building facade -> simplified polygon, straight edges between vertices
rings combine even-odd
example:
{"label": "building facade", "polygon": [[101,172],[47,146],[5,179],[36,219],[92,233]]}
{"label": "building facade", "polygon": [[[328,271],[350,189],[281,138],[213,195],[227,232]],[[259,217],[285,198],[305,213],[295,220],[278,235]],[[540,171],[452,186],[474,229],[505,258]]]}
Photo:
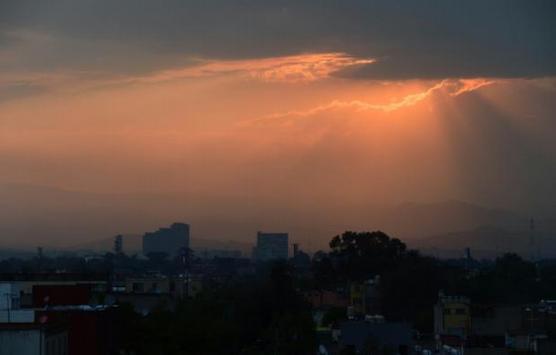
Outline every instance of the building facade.
{"label": "building facade", "polygon": [[67,331],[63,328],[49,326],[33,323],[4,323],[0,325],[0,355],[70,355],[68,352],[68,336]]}
{"label": "building facade", "polygon": [[471,325],[470,306],[470,301],[467,297],[459,296],[449,296],[445,295],[441,292],[437,303],[434,308],[434,323],[435,333],[440,336],[443,335],[451,335],[461,337],[463,340],[469,333]]}
{"label": "building facade", "polygon": [[176,257],[183,248],[189,248],[190,236],[190,227],[188,224],[180,223],[174,223],[168,228],[161,228],[155,232],[146,233],[143,237],[143,254],[147,255],[151,253],[164,253],[171,257]]}
{"label": "building facade", "polygon": [[258,261],[285,260],[288,258],[288,233],[271,233],[257,232],[257,244],[255,250],[255,259]]}

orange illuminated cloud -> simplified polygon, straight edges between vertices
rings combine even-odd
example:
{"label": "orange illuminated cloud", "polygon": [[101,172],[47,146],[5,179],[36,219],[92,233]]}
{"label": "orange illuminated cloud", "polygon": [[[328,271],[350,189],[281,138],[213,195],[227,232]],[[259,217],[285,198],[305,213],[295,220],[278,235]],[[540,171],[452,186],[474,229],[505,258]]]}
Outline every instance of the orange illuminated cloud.
{"label": "orange illuminated cloud", "polygon": [[75,71],[64,71],[53,73],[16,73],[11,77],[3,77],[0,81],[0,86],[16,85],[22,83],[44,87],[52,91],[75,91],[133,84],[156,84],[164,82],[186,79],[201,78],[208,78],[235,74],[240,77],[244,77],[271,83],[298,83],[311,82],[327,78],[337,71],[351,67],[374,63],[375,59],[353,57],[345,53],[337,52],[330,53],[317,53],[244,60],[211,60],[190,58],[190,65],[178,69],[164,70],[140,76],[122,76],[110,77],[99,72]]}
{"label": "orange illuminated cloud", "polygon": [[188,78],[193,78],[237,73],[246,74],[250,77],[268,82],[310,82],[329,77],[333,73],[349,67],[373,63],[374,59],[357,58],[343,53],[319,53],[258,59],[240,60],[217,60],[213,61],[199,60],[199,64],[194,66],[180,69],[163,71],[149,76],[134,79],[134,81],[145,82],[156,82]]}
{"label": "orange illuminated cloud", "polygon": [[475,79],[467,79],[453,80],[448,82],[447,84],[450,88],[449,94],[452,96],[457,96],[469,92],[474,91],[482,87],[490,85],[495,83],[495,81],[481,78]]}
{"label": "orange illuminated cloud", "polygon": [[485,86],[495,83],[495,81],[484,79],[447,79],[433,85],[427,89],[423,91],[407,95],[398,100],[387,103],[371,103],[359,100],[334,100],[326,104],[321,105],[305,110],[290,111],[282,113],[277,113],[266,116],[263,120],[290,117],[306,117],[315,115],[325,111],[340,109],[351,109],[357,112],[370,111],[377,111],[390,112],[413,106],[426,99],[438,90],[443,90],[449,95],[454,97],[469,92],[473,91]]}

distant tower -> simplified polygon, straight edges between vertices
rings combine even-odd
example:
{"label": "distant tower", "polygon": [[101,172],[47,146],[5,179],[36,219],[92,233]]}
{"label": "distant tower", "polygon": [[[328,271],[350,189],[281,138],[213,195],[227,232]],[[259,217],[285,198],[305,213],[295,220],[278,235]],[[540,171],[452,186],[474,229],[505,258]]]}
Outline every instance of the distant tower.
{"label": "distant tower", "polygon": [[465,266],[467,270],[470,270],[471,268],[472,257],[471,252],[471,250],[468,246],[466,249],[465,247]]}
{"label": "distant tower", "polygon": [[114,239],[114,245],[113,250],[114,248],[114,254],[119,255],[119,254],[123,254],[123,236],[121,235],[117,235]]}
{"label": "distant tower", "polygon": [[529,232],[529,245],[530,261],[536,261],[537,257],[536,235],[535,226],[535,222],[533,218],[530,219]]}
{"label": "distant tower", "polygon": [[44,260],[43,247],[39,246],[38,248],[37,246],[37,251],[38,265],[39,271],[42,272],[43,262]]}
{"label": "distant tower", "polygon": [[190,275],[191,263],[193,256],[193,251],[187,247],[183,247],[178,251],[179,255],[182,265],[184,273],[183,278],[184,276],[185,297],[189,298],[190,294]]}

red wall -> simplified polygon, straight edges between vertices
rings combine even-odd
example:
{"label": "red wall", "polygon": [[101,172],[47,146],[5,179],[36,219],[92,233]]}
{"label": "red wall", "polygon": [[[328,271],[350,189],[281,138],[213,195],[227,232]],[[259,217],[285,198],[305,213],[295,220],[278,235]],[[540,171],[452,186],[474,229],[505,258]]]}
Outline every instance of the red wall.
{"label": "red wall", "polygon": [[46,317],[46,323],[62,323],[67,324],[68,334],[68,355],[103,355],[110,354],[110,351],[113,346],[111,325],[112,325],[111,317],[112,311],[81,311],[77,310],[63,311],[53,311],[46,310],[38,312],[38,319]]}
{"label": "red wall", "polygon": [[87,285],[35,285],[33,288],[33,307],[43,307],[46,305],[52,306],[67,305],[84,305],[89,304],[91,296],[90,287]]}

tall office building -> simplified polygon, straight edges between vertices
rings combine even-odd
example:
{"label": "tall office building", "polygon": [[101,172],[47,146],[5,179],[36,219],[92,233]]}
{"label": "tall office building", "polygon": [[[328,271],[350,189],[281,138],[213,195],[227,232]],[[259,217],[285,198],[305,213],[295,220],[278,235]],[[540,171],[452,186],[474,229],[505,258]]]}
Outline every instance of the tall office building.
{"label": "tall office building", "polygon": [[255,257],[257,261],[284,260],[288,259],[288,233],[271,233],[257,232],[257,244],[255,250]]}
{"label": "tall office building", "polygon": [[180,223],[174,223],[168,228],[161,228],[155,232],[146,233],[143,237],[143,254],[147,255],[150,253],[165,253],[170,257],[178,256],[181,249],[185,248],[189,248],[190,234],[190,227],[188,224]]}

